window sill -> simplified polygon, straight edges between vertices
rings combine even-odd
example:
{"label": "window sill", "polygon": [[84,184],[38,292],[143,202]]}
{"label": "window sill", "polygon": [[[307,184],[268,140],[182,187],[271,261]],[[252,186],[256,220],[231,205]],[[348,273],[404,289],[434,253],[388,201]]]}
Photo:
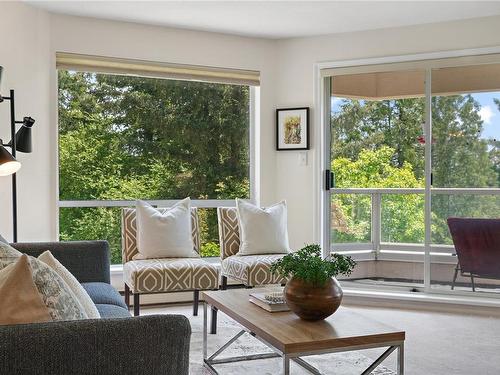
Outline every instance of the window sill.
{"label": "window sill", "polygon": [[363,305],[385,307],[392,306],[398,308],[404,308],[426,310],[436,310],[450,312],[462,312],[500,316],[500,299],[496,298],[456,295],[447,295],[432,293],[418,292],[420,293],[409,292],[361,290],[346,288],[343,289],[344,295],[344,303],[347,305]]}

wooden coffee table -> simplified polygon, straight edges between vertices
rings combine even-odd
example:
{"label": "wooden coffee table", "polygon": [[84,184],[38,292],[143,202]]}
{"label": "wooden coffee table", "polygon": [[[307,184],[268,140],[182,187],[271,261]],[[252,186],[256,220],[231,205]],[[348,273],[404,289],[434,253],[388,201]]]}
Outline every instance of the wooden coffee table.
{"label": "wooden coffee table", "polygon": [[[395,350],[398,356],[397,367],[397,375],[404,375],[404,348],[405,332],[391,327],[376,321],[350,308],[342,307],[333,315],[324,321],[314,322],[303,321],[291,312],[270,313],[255,305],[247,300],[251,291],[247,289],[234,289],[223,291],[208,291],[202,292],[204,301],[203,326],[203,356],[204,366],[213,374],[219,374],[214,366],[218,364],[267,358],[281,357],[283,361],[283,374],[290,374],[290,359],[314,374],[321,374],[318,370],[302,358],[306,356],[338,352],[351,351],[383,347],[389,347],[361,375],[368,375]],[[207,304],[225,313],[241,325],[243,329],[235,336],[211,355],[207,355]],[[268,346],[274,353],[254,354],[220,359],[216,358],[244,333],[248,333]]]}

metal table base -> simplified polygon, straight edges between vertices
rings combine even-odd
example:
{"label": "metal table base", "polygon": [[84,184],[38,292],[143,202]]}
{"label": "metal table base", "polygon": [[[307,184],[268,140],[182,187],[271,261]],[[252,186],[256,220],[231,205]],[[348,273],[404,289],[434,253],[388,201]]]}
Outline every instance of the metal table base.
{"label": "metal table base", "polygon": [[[404,341],[384,343],[379,345],[358,345],[349,347],[337,348],[289,354],[285,354],[249,330],[243,329],[239,332],[210,356],[207,353],[208,327],[207,316],[207,303],[203,303],[203,366],[209,370],[211,374],[218,375],[218,371],[214,367],[214,365],[220,364],[271,358],[276,358],[281,357],[283,362],[283,369],[282,373],[285,375],[290,375],[290,361],[293,361],[314,375],[321,375],[321,372],[302,358],[306,356],[368,349],[384,347],[389,347],[360,375],[368,375],[390,355],[397,350],[397,375],[404,375]],[[247,333],[260,341],[274,352],[231,357],[227,357],[220,359],[216,358],[245,333]]]}

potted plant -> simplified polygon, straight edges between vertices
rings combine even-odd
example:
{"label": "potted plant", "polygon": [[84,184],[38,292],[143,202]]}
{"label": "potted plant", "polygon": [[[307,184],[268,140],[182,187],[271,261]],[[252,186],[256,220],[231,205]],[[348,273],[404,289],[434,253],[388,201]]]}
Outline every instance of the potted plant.
{"label": "potted plant", "polygon": [[271,265],[271,272],[288,279],[284,292],[284,297],[290,309],[302,319],[314,321],[324,319],[334,313],[340,306],[343,294],[341,287],[335,277],[339,275],[350,275],[356,263],[351,257],[338,254],[333,254],[330,258],[323,259],[321,255],[321,249],[319,245],[312,244],[306,246],[300,250],[286,255]]}

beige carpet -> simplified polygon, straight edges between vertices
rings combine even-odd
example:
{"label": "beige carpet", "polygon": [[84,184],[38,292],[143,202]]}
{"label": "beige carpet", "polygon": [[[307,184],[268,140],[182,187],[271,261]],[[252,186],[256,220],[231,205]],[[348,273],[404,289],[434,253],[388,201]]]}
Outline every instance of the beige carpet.
{"label": "beige carpet", "polygon": [[[346,352],[348,353],[324,354],[326,355],[305,357],[308,362],[320,370],[323,374],[350,375],[359,375],[374,361],[359,352]],[[143,309],[144,314],[165,313],[179,313],[187,316],[190,320],[192,328],[192,333],[190,357],[190,375],[204,375],[209,373],[202,365],[202,328],[203,320],[201,307],[199,317],[193,317],[191,306],[174,306],[167,309]],[[217,365],[217,369],[221,375],[238,375],[249,374],[270,375],[281,374],[282,368],[282,362],[280,358],[273,358],[269,359],[258,360]],[[208,335],[208,349],[209,355],[215,351],[242,329],[239,325],[226,315],[219,313],[218,326],[218,333],[214,335]],[[220,357],[262,353],[271,351],[264,344],[249,335],[245,334],[229,347]],[[298,365],[291,362],[291,375],[311,374]],[[377,375],[392,375],[396,373],[380,365],[372,374]]]}

